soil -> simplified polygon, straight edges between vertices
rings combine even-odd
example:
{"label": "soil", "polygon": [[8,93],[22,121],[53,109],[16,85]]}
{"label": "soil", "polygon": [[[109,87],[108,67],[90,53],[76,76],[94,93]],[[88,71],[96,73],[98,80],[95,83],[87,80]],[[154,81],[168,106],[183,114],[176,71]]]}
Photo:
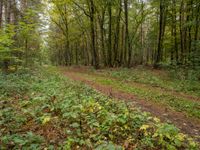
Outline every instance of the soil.
{"label": "soil", "polygon": [[[90,80],[81,75],[80,73],[84,73],[87,69],[80,69],[82,68],[74,69],[66,69],[62,68],[62,72],[68,77],[76,81],[79,81],[90,86],[91,87],[105,95],[116,99],[117,100],[123,100],[127,102],[133,102],[134,106],[139,107],[143,111],[149,112],[150,113],[158,118],[163,122],[168,122],[173,124],[179,128],[182,132],[189,135],[193,137],[199,141],[200,141],[200,136],[199,138],[200,132],[200,120],[196,118],[190,117],[189,117],[183,112],[179,112],[160,104],[154,102],[141,99],[134,95],[114,88],[108,85],[105,86]],[[181,95],[185,97],[186,96],[181,94],[178,96],[182,96]],[[195,99],[191,99],[195,101],[197,100]],[[95,76],[95,72],[93,75]]]}
{"label": "soil", "polygon": [[[200,97],[194,96],[195,95],[190,95],[185,93],[176,91],[162,87],[157,86],[153,85],[146,84],[132,81],[127,81],[126,79],[122,80],[120,80],[120,79],[108,76],[104,73],[106,69],[100,70],[93,72],[92,72],[90,67],[71,67],[73,68],[68,68],[67,71],[79,73],[86,74],[98,77],[106,77],[108,79],[120,81],[122,81],[131,86],[136,86],[145,89],[150,89],[156,91],[160,93],[170,94],[175,96],[181,98],[189,100],[196,102],[200,102]],[[155,70],[155,69],[153,70],[155,74],[162,74],[164,73],[159,70]],[[110,70],[118,70],[116,69],[110,68],[112,69]],[[64,69],[66,72],[66,68],[61,68]],[[164,76],[163,74],[162,76]]]}

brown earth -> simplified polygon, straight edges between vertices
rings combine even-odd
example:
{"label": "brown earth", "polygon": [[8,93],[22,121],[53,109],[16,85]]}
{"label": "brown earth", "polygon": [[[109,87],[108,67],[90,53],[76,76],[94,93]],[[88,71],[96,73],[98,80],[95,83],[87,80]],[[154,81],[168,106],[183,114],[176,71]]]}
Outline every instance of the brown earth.
{"label": "brown earth", "polygon": [[192,118],[187,116],[184,112],[178,112],[172,109],[160,104],[154,102],[141,99],[132,94],[116,89],[110,86],[100,85],[102,84],[97,83],[86,78],[79,73],[85,73],[85,70],[79,68],[79,70],[75,69],[66,69],[62,68],[62,72],[68,77],[76,81],[79,81],[90,86],[100,92],[106,95],[119,100],[123,100],[127,102],[133,102],[134,106],[139,107],[143,111],[149,112],[150,113],[154,116],[155,116],[162,120],[160,121],[173,123],[175,125],[184,133],[190,135],[190,136],[196,138],[199,142],[200,140],[200,136],[199,138],[200,132],[200,120],[196,118]]}
{"label": "brown earth", "polygon": [[[86,74],[98,77],[106,77],[108,79],[120,81],[122,81],[131,86],[136,86],[145,89],[150,89],[156,91],[160,93],[170,94],[180,98],[182,98],[196,102],[200,102],[200,97],[199,97],[192,95],[187,94],[182,92],[179,92],[162,87],[155,86],[147,84],[132,81],[122,80],[121,80],[117,78],[111,77],[105,74],[105,70],[107,69],[100,70],[93,72],[90,69],[92,68],[88,67],[71,67],[73,68],[68,68],[67,70],[71,72],[81,73],[82,74]],[[162,74],[164,73],[158,70],[153,70],[155,74]],[[66,68],[61,68],[64,69],[66,71]],[[117,70],[116,68],[115,70]],[[163,74],[162,76],[164,76]]]}

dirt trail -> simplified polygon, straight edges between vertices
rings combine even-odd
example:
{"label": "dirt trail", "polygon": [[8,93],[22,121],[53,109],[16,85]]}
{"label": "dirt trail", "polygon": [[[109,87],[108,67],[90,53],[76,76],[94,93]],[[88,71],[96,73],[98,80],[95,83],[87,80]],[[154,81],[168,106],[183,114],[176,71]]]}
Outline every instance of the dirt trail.
{"label": "dirt trail", "polygon": [[63,74],[70,78],[77,81],[80,81],[90,86],[100,92],[106,95],[120,100],[124,100],[128,102],[134,102],[134,105],[140,107],[142,111],[150,112],[153,115],[159,118],[164,122],[170,122],[176,125],[182,132],[187,134],[193,137],[196,137],[199,142],[200,140],[200,136],[199,138],[200,132],[200,120],[198,119],[192,118],[181,112],[178,112],[170,109],[162,105],[149,101],[141,99],[132,94],[121,91],[110,86],[101,85],[101,84],[95,82],[81,76],[80,72],[75,71],[71,70],[65,70]]}
{"label": "dirt trail", "polygon": [[[173,95],[177,97],[186,99],[192,101],[196,102],[200,102],[200,97],[194,96],[181,92],[176,92],[176,91],[161,87],[155,86],[150,85],[142,83],[131,81],[121,80],[117,78],[111,77],[104,74],[102,70],[99,70],[95,72],[91,72],[90,69],[91,68],[83,67],[80,67],[76,68],[72,68],[68,69],[68,71],[73,72],[90,75],[93,76],[98,77],[102,77],[113,80],[120,81],[121,81],[131,86],[135,86],[139,87],[143,89],[149,90],[153,90],[152,89],[157,92],[162,93]],[[65,70],[66,72],[66,67]]]}

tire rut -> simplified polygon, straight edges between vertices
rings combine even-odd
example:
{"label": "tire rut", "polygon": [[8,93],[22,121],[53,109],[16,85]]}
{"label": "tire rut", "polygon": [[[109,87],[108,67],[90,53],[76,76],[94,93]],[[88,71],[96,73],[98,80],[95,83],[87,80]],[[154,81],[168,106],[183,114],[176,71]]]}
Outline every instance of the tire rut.
{"label": "tire rut", "polygon": [[199,141],[200,141],[200,136],[199,138],[200,132],[200,120],[195,118],[188,117],[185,113],[176,111],[159,104],[149,101],[141,99],[132,94],[121,91],[110,86],[105,86],[85,78],[81,76],[76,72],[68,71],[64,71],[64,75],[73,80],[82,82],[87,85],[88,85],[98,91],[107,96],[109,96],[118,100],[123,100],[127,102],[134,102],[134,105],[138,107],[143,111],[149,112],[150,113],[154,116],[158,117],[161,121],[166,122],[172,123],[178,127],[182,132],[189,135],[193,137]]}

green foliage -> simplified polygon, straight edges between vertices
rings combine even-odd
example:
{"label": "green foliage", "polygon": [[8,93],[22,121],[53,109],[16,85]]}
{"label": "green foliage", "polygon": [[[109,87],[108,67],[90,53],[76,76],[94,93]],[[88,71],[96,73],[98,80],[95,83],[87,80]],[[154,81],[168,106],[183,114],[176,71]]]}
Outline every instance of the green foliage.
{"label": "green foliage", "polygon": [[[36,40],[39,39],[39,35],[36,32],[36,24],[32,24],[22,21],[17,24],[19,25],[8,25],[3,29],[0,30],[0,66],[7,70],[12,66],[18,66],[24,64],[25,61],[29,61],[29,63],[34,56],[35,55],[39,55],[39,46],[37,45],[39,42],[39,40],[37,44]],[[30,48],[29,44],[32,43],[33,41],[35,45]],[[33,47],[36,46],[36,48]],[[25,47],[24,45],[25,43]],[[36,52],[37,50],[37,54]]]}
{"label": "green foliage", "polygon": [[[86,74],[84,74],[85,79],[86,78],[89,80],[99,83],[99,84],[108,85],[115,89],[129,93],[133,94],[139,98],[140,98],[144,99],[148,101],[150,100],[164,105],[169,108],[175,109],[175,110],[187,113],[189,116],[193,117],[200,118],[200,116],[199,107],[200,103],[197,101],[190,100],[190,98],[178,96],[169,90],[163,90],[156,88],[159,83],[165,83],[165,88],[167,85],[166,81],[152,74],[150,74],[146,81],[142,73],[146,74],[147,75],[143,70],[139,77],[139,75],[140,71],[136,76],[131,76],[134,75],[129,73],[134,71],[127,70],[127,72],[123,70],[124,74],[121,73],[119,74],[123,76],[118,76],[119,72],[111,74],[112,72],[108,72],[108,74],[108,75],[112,77],[118,78],[118,80],[112,79],[107,78],[108,76],[105,77],[105,74],[107,75],[107,73],[103,73],[103,71],[101,71],[101,76],[94,76]],[[187,91],[191,88],[194,90],[194,84],[193,87],[190,87],[190,84],[187,83]],[[127,81],[134,81],[134,79],[138,80],[137,81],[136,83],[127,83]],[[147,82],[144,84],[138,84],[137,82],[144,82],[142,81]],[[198,86],[200,84],[196,82],[195,82]],[[153,85],[151,86],[146,86],[148,85],[148,84]],[[197,89],[198,91],[198,87],[197,85]],[[83,76],[83,75],[82,73],[81,76]],[[151,87],[154,86],[156,87],[154,88],[155,87]]]}
{"label": "green foliage", "polygon": [[6,147],[9,148],[11,148],[15,150],[20,149],[24,150],[29,149],[41,149],[41,146],[39,146],[43,143],[44,139],[41,137],[37,135],[35,135],[31,132],[26,132],[28,133],[20,135],[16,134],[10,135],[5,136],[1,139],[3,143],[7,145],[8,146],[4,147],[4,145],[2,148],[0,145],[0,148],[4,149],[4,148],[6,149]]}
{"label": "green foliage", "polygon": [[100,145],[94,150],[123,150],[123,148],[119,146],[117,146],[112,143],[104,143]]}
{"label": "green foliage", "polygon": [[16,73],[8,75],[6,75],[2,73],[0,73],[0,94],[3,95],[12,96],[16,95],[18,96],[23,95],[23,93],[27,92],[31,85],[30,84],[31,80],[35,80],[34,76],[31,76],[31,73],[27,73],[31,70],[22,69]]}
{"label": "green foliage", "polygon": [[168,90],[172,90],[174,91],[187,93],[195,96],[199,96],[200,95],[199,84],[199,76],[200,74],[198,70],[194,70],[186,68],[187,69],[180,68],[178,67],[172,68],[168,70],[156,70],[145,68],[139,67],[137,67],[133,69],[128,69],[122,68],[115,70],[104,70],[100,73],[103,75],[108,75],[111,77],[113,77],[123,81],[129,81],[136,82],[155,87],[159,87]]}
{"label": "green foliage", "polygon": [[6,29],[4,30],[1,29],[0,32],[0,44],[1,42],[0,47],[0,49],[1,51],[6,50],[10,49],[8,48],[11,47],[14,42],[14,40],[12,39],[15,34],[14,30],[15,26],[13,25],[7,25]]}
{"label": "green foliage", "polygon": [[[16,71],[20,66],[33,66],[33,65],[36,61],[41,63],[42,58],[41,60],[40,56],[41,52],[40,50],[41,38],[40,23],[41,25],[40,19],[42,4],[42,2],[27,1],[25,6],[22,0],[17,3],[5,1],[6,2],[1,4],[6,9],[5,13],[2,14],[2,18],[7,18],[5,19],[3,24],[1,20],[0,39],[0,67],[3,71],[7,73]],[[6,8],[9,4],[7,3],[13,3],[13,6],[11,7]]]}
{"label": "green foliage", "polygon": [[[139,110],[122,102],[113,100],[98,93],[92,89],[82,84],[70,80],[57,74],[54,68],[43,68],[44,71],[40,70],[29,73],[26,71],[18,74],[8,75],[4,78],[0,78],[1,83],[5,86],[1,87],[0,92],[5,94],[1,95],[0,106],[0,140],[1,146],[5,149],[13,148],[14,149],[54,149],[59,147],[66,149],[114,149],[122,149],[126,148],[135,149],[168,149],[172,147],[176,149],[197,149],[197,144],[187,137],[187,136],[180,133],[177,128],[172,125],[162,123],[156,118],[151,117],[150,115]],[[10,86],[10,90],[18,85],[25,87],[14,91],[18,94],[11,95],[13,93],[6,90],[7,87],[5,83],[12,79],[13,84]],[[21,96],[15,96],[19,94]]]}
{"label": "green foliage", "polygon": [[11,64],[16,64],[20,62],[19,58],[16,56],[19,55],[21,53],[18,48],[13,48],[13,45],[15,41],[14,42],[15,30],[15,26],[13,25],[7,25],[5,29],[1,29],[0,32],[0,66],[6,67],[4,68],[7,69],[7,67]]}

